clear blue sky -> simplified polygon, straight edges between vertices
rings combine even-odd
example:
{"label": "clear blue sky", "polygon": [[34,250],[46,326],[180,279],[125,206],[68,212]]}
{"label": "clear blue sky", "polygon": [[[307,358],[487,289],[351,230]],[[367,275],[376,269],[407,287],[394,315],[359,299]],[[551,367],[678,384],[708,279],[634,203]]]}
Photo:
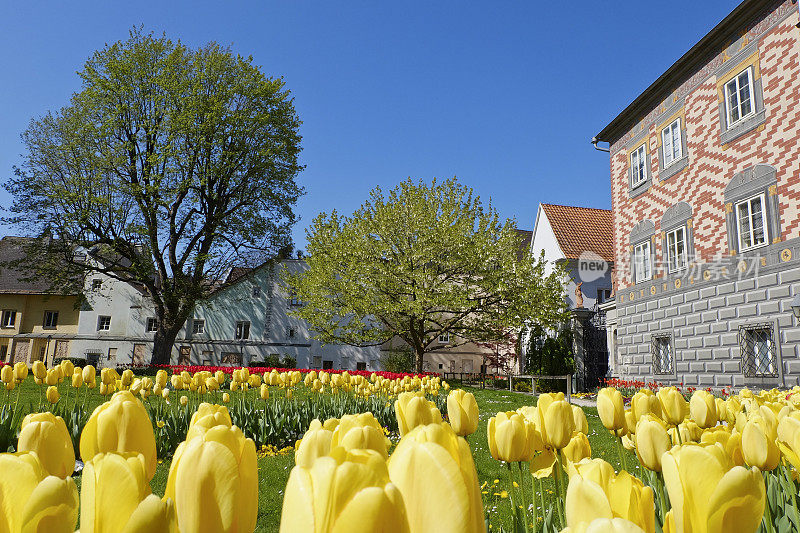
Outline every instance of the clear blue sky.
{"label": "clear blue sky", "polygon": [[[739,3],[735,0],[650,2],[623,0],[612,2],[499,1],[493,2],[281,1],[201,2],[3,1],[0,40],[0,179],[4,180],[21,158],[19,135],[33,117],[66,104],[79,85],[76,72],[91,53],[107,43],[126,38],[130,28],[136,24],[196,47],[214,39],[253,59],[269,75],[284,77],[302,121],[303,163],[308,167],[298,178],[307,191],[297,208],[301,219],[293,234],[299,247],[305,244],[304,229],[317,213],[334,209],[350,214],[375,185],[389,188],[408,176],[425,178],[457,176],[485,199],[491,197],[502,216],[516,218],[521,228],[532,228],[538,202],[609,208],[610,202],[608,155],[594,150],[588,140]],[[11,198],[2,190],[0,206],[8,206]]]}

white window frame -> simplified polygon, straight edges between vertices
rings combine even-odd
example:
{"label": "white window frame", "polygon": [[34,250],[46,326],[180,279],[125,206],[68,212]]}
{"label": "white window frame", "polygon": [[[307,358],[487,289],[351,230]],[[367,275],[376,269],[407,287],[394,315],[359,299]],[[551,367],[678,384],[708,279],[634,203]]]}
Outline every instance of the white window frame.
{"label": "white window frame", "polygon": [[[678,227],[665,233],[665,245],[667,253],[668,272],[673,273],[686,269],[688,265],[688,257],[687,234],[685,225]],[[683,253],[678,255],[678,235],[682,236],[680,241],[683,245]],[[670,243],[670,236],[674,236],[675,239],[673,243]]]}
{"label": "white window frame", "polygon": [[[740,252],[759,248],[769,244],[769,231],[767,223],[765,194],[763,193],[735,203],[736,223],[736,228]],[[761,215],[764,241],[754,245],[752,202],[755,200],[759,200],[761,204]],[[750,238],[751,245],[747,247],[743,246],[740,206],[747,205],[748,213],[748,218]]]}
{"label": "white window frame", "polygon": [[450,337],[449,333],[445,333],[438,336],[438,342],[441,344],[448,344],[450,341]]}
{"label": "white window frame", "polygon": [[193,334],[205,334],[205,319],[193,319],[192,324],[192,330]]}
{"label": "white window frame", "polygon": [[157,331],[158,327],[158,323],[157,318],[153,317],[148,317],[146,321],[146,332],[151,333]]}
{"label": "white window frame", "polygon": [[[756,112],[755,97],[753,86],[753,66],[748,66],[747,68],[739,72],[730,80],[724,84],[723,90],[725,101],[727,129],[729,129]],[[750,107],[750,111],[746,114],[742,113],[743,102],[740,98],[740,93],[743,87],[740,79],[743,75],[747,75],[748,100]],[[732,120],[731,112],[734,108],[734,104],[731,100],[729,90],[730,85],[734,87],[736,99],[735,107],[740,116],[736,120]]]}
{"label": "white window frame", "polygon": [[5,328],[14,328],[16,321],[16,310],[3,310],[1,317],[2,323],[1,321],[0,327]]}
{"label": "white window frame", "polygon": [[[99,315],[97,322],[97,331],[109,331],[111,323],[111,316],[105,315]],[[104,319],[107,319],[107,324],[106,322]]]}
{"label": "white window frame", "polygon": [[45,310],[43,320],[43,328],[48,329],[53,329],[57,328],[58,320],[58,311],[50,310]]}
{"label": "white window frame", "polygon": [[[248,340],[250,332],[250,321],[237,321],[236,325],[235,334],[235,340]],[[246,330],[246,336],[245,333],[245,328]]]}
{"label": "white window frame", "polygon": [[631,152],[630,157],[630,163],[632,171],[631,188],[635,188],[646,182],[648,177],[646,143],[644,143]]}
{"label": "white window frame", "polygon": [[682,141],[681,120],[679,116],[669,125],[663,129],[661,133],[662,139],[662,145],[663,167],[665,168],[679,160],[682,156]]}
{"label": "white window frame", "polygon": [[[650,240],[646,240],[639,243],[634,246],[634,282],[637,283],[643,282],[652,279],[653,270],[652,268],[651,245]],[[646,274],[641,272],[639,267],[640,263],[639,259],[640,255],[646,260]],[[645,266],[643,261],[641,266]]]}

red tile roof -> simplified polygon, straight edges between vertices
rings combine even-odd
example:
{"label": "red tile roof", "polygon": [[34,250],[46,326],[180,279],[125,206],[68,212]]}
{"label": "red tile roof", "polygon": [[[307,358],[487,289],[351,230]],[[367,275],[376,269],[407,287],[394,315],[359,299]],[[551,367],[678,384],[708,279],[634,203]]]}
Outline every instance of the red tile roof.
{"label": "red tile roof", "polygon": [[567,259],[577,259],[584,251],[591,251],[597,254],[608,262],[613,262],[614,258],[613,247],[613,233],[612,214],[611,210],[571,206],[565,206],[549,204],[541,204],[551,225],[557,240]]}

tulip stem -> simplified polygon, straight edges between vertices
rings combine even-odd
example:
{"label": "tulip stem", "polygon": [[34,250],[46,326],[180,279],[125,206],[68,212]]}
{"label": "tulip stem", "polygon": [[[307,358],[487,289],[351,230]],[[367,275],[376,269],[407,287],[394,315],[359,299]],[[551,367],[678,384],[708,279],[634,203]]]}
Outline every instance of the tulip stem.
{"label": "tulip stem", "polygon": [[556,458],[555,462],[556,468],[554,471],[556,490],[557,509],[559,514],[560,521],[560,525],[562,528],[566,525],[564,505],[564,498],[565,496],[562,492],[562,473],[563,471],[558,452],[556,452]]}
{"label": "tulip stem", "polygon": [[[770,533],[774,533],[774,529],[772,515],[770,508],[769,502],[769,498],[766,498],[765,503],[765,511],[763,519],[765,523],[765,529]],[[768,493],[769,472],[762,472],[764,479],[765,483],[765,487]]]}
{"label": "tulip stem", "polygon": [[528,515],[529,509],[528,500],[525,487],[525,478],[523,474],[522,467],[522,462],[517,462],[517,467],[519,471],[519,481],[521,490],[523,510],[523,514],[525,526],[525,530],[528,531]]}
{"label": "tulip stem", "polygon": [[792,504],[794,512],[795,518],[795,525],[800,524],[800,516],[798,512],[796,497],[796,486],[794,482],[788,465],[784,464],[783,470],[788,482],[792,489],[790,492],[792,500]]}

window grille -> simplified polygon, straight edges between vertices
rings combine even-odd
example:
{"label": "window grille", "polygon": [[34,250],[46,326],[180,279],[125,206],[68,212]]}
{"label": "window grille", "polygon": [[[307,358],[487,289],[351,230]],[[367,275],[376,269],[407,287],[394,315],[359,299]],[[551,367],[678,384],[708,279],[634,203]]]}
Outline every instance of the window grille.
{"label": "window grille", "polygon": [[745,377],[778,377],[778,362],[776,346],[774,340],[772,324],[767,323],[757,325],[743,326],[739,327],[739,343],[741,348],[743,372]]}

